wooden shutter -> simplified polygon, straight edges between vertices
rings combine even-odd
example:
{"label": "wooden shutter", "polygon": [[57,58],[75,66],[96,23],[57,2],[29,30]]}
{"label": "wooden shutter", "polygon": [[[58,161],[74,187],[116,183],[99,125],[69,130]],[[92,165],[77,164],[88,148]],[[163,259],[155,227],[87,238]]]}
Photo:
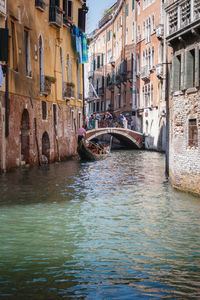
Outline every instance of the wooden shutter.
{"label": "wooden shutter", "polygon": [[185,69],[184,70],[185,66],[185,52],[181,53],[181,67],[180,82],[180,89],[183,90],[184,88],[184,81],[185,71],[184,73]]}
{"label": "wooden shutter", "polygon": [[171,82],[171,86],[172,92],[178,91],[180,88],[180,62],[177,56],[174,56],[172,60],[172,71]]}
{"label": "wooden shutter", "polygon": [[195,49],[195,87],[198,87],[199,85],[199,47],[198,45]]}
{"label": "wooden shutter", "polygon": [[1,28],[0,31],[0,42],[1,40],[0,45],[0,61],[3,61],[8,62],[8,29]]}
{"label": "wooden shutter", "polygon": [[194,59],[192,54],[191,51],[186,51],[185,58],[185,89],[187,89],[193,87],[193,73],[194,63]]}

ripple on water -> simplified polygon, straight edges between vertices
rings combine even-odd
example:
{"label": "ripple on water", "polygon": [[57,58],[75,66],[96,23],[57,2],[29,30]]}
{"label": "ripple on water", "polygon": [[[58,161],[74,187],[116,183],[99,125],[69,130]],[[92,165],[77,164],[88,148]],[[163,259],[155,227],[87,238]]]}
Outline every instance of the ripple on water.
{"label": "ripple on water", "polygon": [[158,153],[137,151],[114,152],[114,153],[103,161],[91,163],[82,163],[73,161],[52,165],[48,168],[33,168],[29,170],[17,170],[1,177],[0,188],[0,297],[14,299],[62,299],[66,297],[70,298],[103,299],[146,299],[150,298],[187,299],[199,298],[200,274],[200,203],[199,199],[176,191],[164,180],[164,156]]}

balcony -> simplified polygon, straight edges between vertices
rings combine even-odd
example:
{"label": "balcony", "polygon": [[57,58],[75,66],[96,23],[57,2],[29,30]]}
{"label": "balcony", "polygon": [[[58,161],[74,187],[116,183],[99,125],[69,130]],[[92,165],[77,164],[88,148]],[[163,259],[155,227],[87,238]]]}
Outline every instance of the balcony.
{"label": "balcony", "polygon": [[60,8],[56,6],[52,6],[54,7],[50,7],[49,10],[49,20],[50,24],[51,24],[57,27],[62,27],[62,12]]}
{"label": "balcony", "polygon": [[93,71],[89,71],[88,74],[88,79],[93,78],[94,74],[94,72]]}
{"label": "balcony", "polygon": [[141,79],[145,81],[145,80],[149,80],[150,78],[150,71],[148,67],[147,66],[143,66],[142,68],[141,75]]}
{"label": "balcony", "polygon": [[44,0],[35,0],[35,7],[41,11],[44,12],[47,4],[46,3]]}
{"label": "balcony", "polygon": [[186,0],[179,0],[167,6],[166,9],[167,14],[168,18],[167,39],[170,42],[175,40],[182,36],[187,35],[186,39],[188,38],[190,34],[200,28],[200,0],[192,0],[194,1]]}
{"label": "balcony", "polygon": [[163,78],[163,64],[157,64],[156,67],[156,76],[161,79]]}
{"label": "balcony", "polygon": [[0,0],[0,17],[1,15],[4,16],[6,15],[6,9],[7,1],[5,0]]}
{"label": "balcony", "polygon": [[45,75],[42,75],[40,79],[40,93],[46,96],[48,96],[51,92],[51,81],[49,81]]}
{"label": "balcony", "polygon": [[104,87],[102,87],[98,89],[98,95],[104,95]]}
{"label": "balcony", "polygon": [[64,99],[66,99],[66,100],[70,98],[75,98],[75,94],[74,87],[73,86],[69,86],[66,82],[65,84],[64,95]]}
{"label": "balcony", "polygon": [[83,98],[83,94],[79,93],[78,94],[78,100],[81,100],[82,102]]}
{"label": "balcony", "polygon": [[137,42],[138,44],[141,40],[141,35],[140,33],[137,37]]}
{"label": "balcony", "polygon": [[163,24],[159,24],[158,26],[157,24],[156,32],[156,36],[158,39],[162,39],[164,36],[164,25]]}

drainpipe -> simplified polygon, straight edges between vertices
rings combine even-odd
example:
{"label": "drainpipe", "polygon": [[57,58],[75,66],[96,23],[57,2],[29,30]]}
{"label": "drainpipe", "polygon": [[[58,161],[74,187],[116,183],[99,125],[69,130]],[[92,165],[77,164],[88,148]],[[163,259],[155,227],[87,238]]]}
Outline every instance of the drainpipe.
{"label": "drainpipe", "polygon": [[[8,60],[6,63],[6,73],[5,90],[5,137],[8,137],[9,135],[9,75],[8,64]],[[6,18],[5,27],[7,30],[8,28],[8,22]],[[8,51],[9,52],[9,49],[8,47]],[[8,53],[8,55],[10,54]]]}

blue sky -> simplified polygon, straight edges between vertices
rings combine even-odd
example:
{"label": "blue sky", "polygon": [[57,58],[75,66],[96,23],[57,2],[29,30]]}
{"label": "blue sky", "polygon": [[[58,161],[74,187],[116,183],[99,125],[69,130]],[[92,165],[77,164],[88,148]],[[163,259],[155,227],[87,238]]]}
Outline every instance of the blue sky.
{"label": "blue sky", "polygon": [[88,33],[92,32],[95,28],[97,28],[99,20],[102,18],[104,10],[107,9],[113,5],[116,1],[117,0],[88,0],[89,11],[88,14]]}

